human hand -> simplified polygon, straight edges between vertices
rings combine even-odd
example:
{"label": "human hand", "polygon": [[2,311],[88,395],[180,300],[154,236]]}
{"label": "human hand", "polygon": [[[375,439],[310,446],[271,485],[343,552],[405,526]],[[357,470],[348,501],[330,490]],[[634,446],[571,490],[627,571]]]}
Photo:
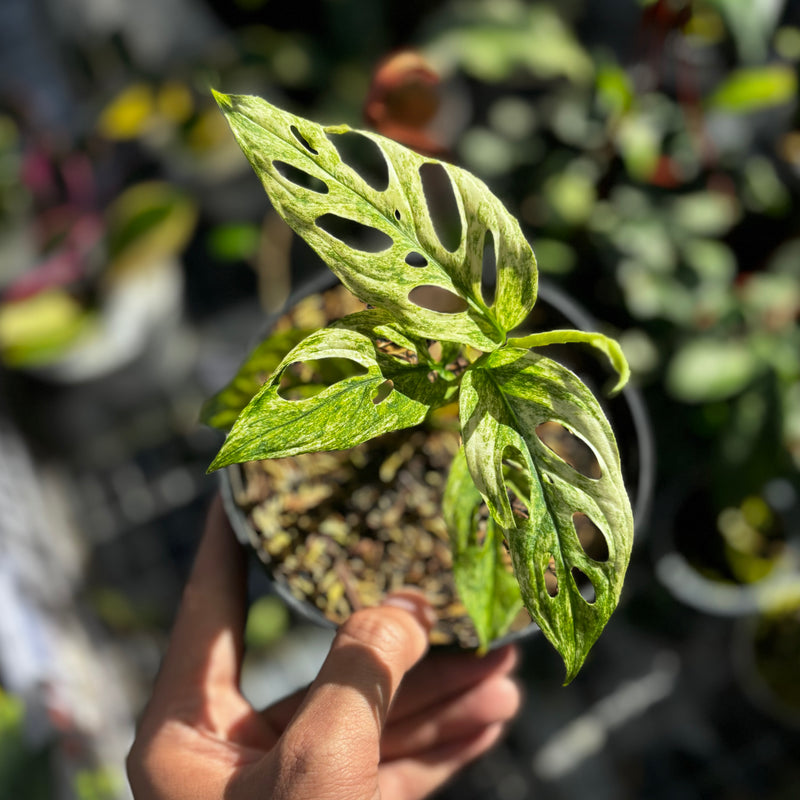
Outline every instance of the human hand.
{"label": "human hand", "polygon": [[430,610],[417,594],[406,591],[390,597],[382,606],[359,611],[340,627],[325,662],[312,686],[262,711],[254,710],[239,691],[245,617],[245,560],[217,499],[211,509],[205,531],[181,605],[164,662],[128,758],[128,774],[136,800],[239,800],[265,798],[275,800],[411,800],[425,797],[495,743],[520,704],[519,690],[510,675],[515,662],[514,648],[503,648],[482,658],[456,653],[438,654],[421,661],[427,649]]}

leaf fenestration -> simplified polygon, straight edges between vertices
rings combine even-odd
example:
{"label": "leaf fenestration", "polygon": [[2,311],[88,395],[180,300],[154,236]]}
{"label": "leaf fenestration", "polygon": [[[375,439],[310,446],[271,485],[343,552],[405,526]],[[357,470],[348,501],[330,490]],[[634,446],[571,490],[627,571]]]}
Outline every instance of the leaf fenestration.
{"label": "leaf fenestration", "polygon": [[[286,355],[273,374],[237,418],[209,471],[234,463],[352,447],[381,434],[420,423],[426,416],[429,406],[408,396],[398,389],[395,380],[393,390],[378,403],[373,400],[391,375],[384,375],[378,363],[374,345],[368,336],[351,329],[324,328],[312,333]],[[279,394],[281,376],[290,363],[331,358],[350,359],[366,369],[366,373],[342,379],[312,397],[302,400],[285,400]]]}
{"label": "leaf fenestration", "polygon": [[[458,341],[488,352],[503,344],[507,332],[522,321],[535,303],[537,287],[536,260],[516,220],[480,179],[455,166],[423,156],[375,133],[357,131],[376,145],[385,160],[388,172],[388,186],[380,192],[342,158],[331,138],[351,131],[347,126],[327,128],[284,111],[257,97],[214,93],[220,107],[278,213],[314,248],[340,280],[365,303],[390,310],[402,328],[423,337],[446,341]],[[450,184],[461,222],[458,244],[452,251],[442,242],[427,207],[422,176],[425,165],[435,166]],[[321,227],[318,220],[332,214],[383,234],[392,244],[378,253],[351,247]],[[433,285],[461,297],[467,307],[449,315],[415,304],[409,297],[418,286]],[[488,231],[497,247],[497,285],[492,306],[486,305],[481,292],[483,245]],[[324,183],[329,190],[323,194],[288,180],[289,167],[275,168],[276,161]],[[406,259],[411,252],[419,254],[410,264]]]}
{"label": "leaf fenestration", "polygon": [[203,423],[222,431],[228,431],[244,408],[252,399],[290,350],[310,334],[310,330],[292,329],[276,333],[261,342],[252,350],[229,383],[207,401],[202,408],[200,418]]}

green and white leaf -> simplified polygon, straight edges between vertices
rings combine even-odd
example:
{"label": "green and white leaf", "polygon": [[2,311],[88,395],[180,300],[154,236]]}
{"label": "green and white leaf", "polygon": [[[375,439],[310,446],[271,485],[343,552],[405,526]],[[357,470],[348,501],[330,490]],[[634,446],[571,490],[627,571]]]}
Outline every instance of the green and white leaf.
{"label": "green and white leaf", "polygon": [[478,515],[484,500],[473,482],[462,447],[454,458],[448,478],[443,501],[444,516],[448,527],[453,557],[453,571],[457,591],[475,626],[482,650],[486,650],[491,643],[504,635],[523,605],[516,579],[504,560],[503,531],[490,515],[486,521],[485,537],[480,542],[478,536]]}
{"label": "green and white leaf", "polygon": [[[418,154],[375,133],[357,131],[378,146],[388,168],[388,186],[379,192],[343,160],[331,138],[351,130],[345,126],[327,128],[284,111],[257,97],[215,93],[216,100],[278,213],[314,248],[340,280],[365,303],[389,310],[404,329],[419,336],[444,341],[457,341],[488,352],[503,344],[507,332],[522,321],[535,303],[537,287],[536,260],[514,217],[480,180],[463,169]],[[454,251],[448,250],[439,238],[426,201],[420,168],[430,163],[440,165],[451,182],[461,221],[461,239]],[[326,214],[344,218],[388,237],[386,249],[373,253],[352,247],[316,224]],[[422,307],[408,298],[411,292],[421,286],[439,287],[460,297],[467,308],[454,313]],[[487,306],[481,294],[484,243],[489,232],[496,250],[497,278],[494,303]],[[309,177],[310,189],[284,176],[276,162]],[[405,261],[410,252],[423,255],[425,266],[412,266]]]}
{"label": "green and white leaf", "polygon": [[[309,335],[284,358],[270,378],[238,417],[209,471],[235,463],[314,452],[349,448],[384,433],[418,424],[425,418],[429,405],[411,398],[394,388],[378,403],[379,390],[386,384],[387,378],[381,371],[371,339],[362,333],[348,329],[324,328]],[[311,398],[288,401],[279,395],[281,376],[290,365],[297,362],[331,358],[348,359],[362,366],[367,372],[340,380]]]}
{"label": "green and white leaf", "polygon": [[[460,407],[465,452],[472,478],[508,539],[515,571],[526,607],[565,661],[567,682],[573,678],[617,605],[632,546],[633,520],[613,433],[595,397],[577,376],[555,361],[519,348],[504,348],[483,357],[463,376]],[[535,429],[549,420],[560,424],[587,443],[595,454],[602,474],[599,479],[587,477],[565,462],[542,442]],[[572,517],[582,512],[601,530],[608,547],[608,560],[601,562],[591,559],[581,546]],[[525,501],[527,519],[512,510],[502,461],[511,457],[517,462],[531,494]],[[596,598],[592,603],[585,601],[573,579],[572,568],[580,570],[593,584]],[[552,557],[559,589],[555,598],[549,595],[544,578]]]}
{"label": "green and white leaf", "polygon": [[231,381],[205,403],[201,411],[201,422],[219,430],[229,431],[236,419],[290,350],[310,334],[311,330],[291,329],[273,334],[258,344],[244,361]]}
{"label": "green and white leaf", "polygon": [[615,394],[622,390],[630,378],[630,368],[622,349],[617,341],[601,333],[572,330],[556,330],[533,334],[520,338],[510,338],[507,343],[509,347],[532,348],[556,344],[577,343],[584,343],[590,345],[606,356],[611,365],[618,374],[618,380],[610,393]]}

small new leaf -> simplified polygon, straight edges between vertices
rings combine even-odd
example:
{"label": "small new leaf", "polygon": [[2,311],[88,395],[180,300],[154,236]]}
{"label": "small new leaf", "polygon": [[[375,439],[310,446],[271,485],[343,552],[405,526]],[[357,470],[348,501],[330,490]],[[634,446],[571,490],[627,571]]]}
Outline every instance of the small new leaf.
{"label": "small new leaf", "polygon": [[572,330],[555,330],[546,332],[538,333],[519,338],[510,338],[507,342],[508,347],[529,348],[541,347],[554,344],[583,343],[590,345],[606,356],[611,365],[618,374],[617,382],[610,392],[615,394],[622,390],[630,378],[630,368],[626,358],[618,342],[600,333]]}

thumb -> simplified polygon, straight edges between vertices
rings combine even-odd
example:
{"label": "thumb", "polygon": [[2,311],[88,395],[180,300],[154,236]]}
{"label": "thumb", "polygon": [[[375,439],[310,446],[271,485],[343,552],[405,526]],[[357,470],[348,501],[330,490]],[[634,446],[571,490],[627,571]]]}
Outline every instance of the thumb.
{"label": "thumb", "polygon": [[388,596],[380,606],[357,611],[339,629],[327,658],[300,708],[271,755],[280,762],[271,764],[273,777],[278,777],[276,796],[280,797],[282,790],[292,797],[326,797],[325,787],[338,797],[369,797],[376,791],[382,729],[390,706],[404,675],[421,659],[428,647],[428,634],[433,622],[433,612],[421,596],[411,591],[401,591]]}

